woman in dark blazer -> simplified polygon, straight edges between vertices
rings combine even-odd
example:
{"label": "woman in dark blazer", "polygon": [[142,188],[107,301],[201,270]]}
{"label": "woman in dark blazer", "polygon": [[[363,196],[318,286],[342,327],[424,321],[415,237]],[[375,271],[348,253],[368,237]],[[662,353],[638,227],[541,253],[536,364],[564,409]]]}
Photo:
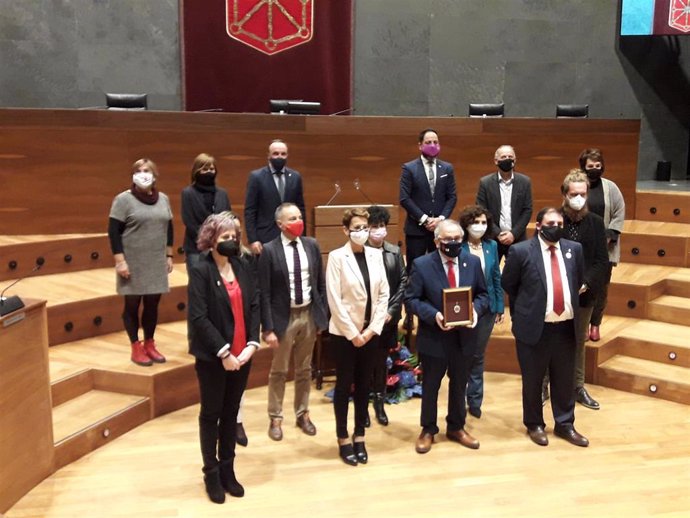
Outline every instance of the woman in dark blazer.
{"label": "woman in dark blazer", "polygon": [[187,272],[199,260],[199,252],[197,248],[197,239],[199,228],[209,215],[231,210],[231,204],[226,190],[216,186],[216,180],[218,172],[216,165],[215,158],[205,153],[201,153],[194,160],[191,173],[191,184],[183,189],[181,196],[181,213],[183,222],[185,226],[185,236],[183,246],[186,258]]}
{"label": "woman in dark blazer", "polygon": [[205,487],[209,497],[214,503],[224,503],[226,490],[233,496],[240,497],[244,495],[244,489],[235,477],[234,468],[236,433],[236,420],[241,398],[247,382],[252,356],[259,347],[260,308],[258,285],[252,269],[246,261],[240,257],[240,246],[237,240],[236,220],[231,213],[210,215],[199,230],[198,247],[201,252],[198,263],[191,268],[188,289],[188,318],[189,352],[196,358],[195,367],[199,383],[201,408],[199,418],[200,436]]}
{"label": "woman in dark blazer", "polygon": [[489,299],[489,311],[480,317],[476,327],[477,335],[477,346],[471,362],[466,395],[470,414],[477,418],[481,418],[481,406],[483,399],[483,378],[485,353],[494,325],[503,323],[504,317],[504,293],[502,288],[497,243],[493,238],[493,219],[491,213],[483,207],[478,205],[465,206],[458,218],[465,235],[462,245],[462,249],[479,258],[485,278]]}

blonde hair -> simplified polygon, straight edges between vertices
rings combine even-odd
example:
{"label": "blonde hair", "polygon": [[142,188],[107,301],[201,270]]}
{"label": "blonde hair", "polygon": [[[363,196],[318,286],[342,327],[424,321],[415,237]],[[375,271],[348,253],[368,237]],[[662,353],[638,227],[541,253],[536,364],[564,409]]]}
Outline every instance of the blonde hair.
{"label": "blonde hair", "polygon": [[585,172],[580,169],[571,169],[569,173],[566,176],[561,186],[561,192],[564,196],[568,193],[570,184],[573,183],[586,183],[589,190],[589,180]]}
{"label": "blonde hair", "polygon": [[134,162],[132,166],[132,173],[136,173],[140,168],[144,166],[148,166],[151,170],[157,180],[159,175],[157,167],[155,163],[151,159],[147,158],[142,158]]}
{"label": "blonde hair", "polygon": [[206,167],[213,165],[216,170],[216,174],[218,173],[218,169],[216,163],[215,157],[205,153],[200,153],[194,160],[191,171],[191,180],[193,184],[196,181],[198,174]]}

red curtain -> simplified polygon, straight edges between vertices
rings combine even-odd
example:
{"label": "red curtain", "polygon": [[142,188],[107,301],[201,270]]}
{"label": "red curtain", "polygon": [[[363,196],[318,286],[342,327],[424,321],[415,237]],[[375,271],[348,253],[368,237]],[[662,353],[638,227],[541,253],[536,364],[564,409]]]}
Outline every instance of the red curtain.
{"label": "red curtain", "polygon": [[[181,0],[181,22],[185,109],[192,111],[219,109],[230,112],[269,112],[269,99],[287,99],[322,102],[321,113],[326,115],[351,108],[352,16],[352,0]],[[230,37],[229,32],[234,34],[260,50]],[[293,46],[296,40],[305,42],[278,52],[279,48]],[[290,40],[290,32],[300,34]]]}

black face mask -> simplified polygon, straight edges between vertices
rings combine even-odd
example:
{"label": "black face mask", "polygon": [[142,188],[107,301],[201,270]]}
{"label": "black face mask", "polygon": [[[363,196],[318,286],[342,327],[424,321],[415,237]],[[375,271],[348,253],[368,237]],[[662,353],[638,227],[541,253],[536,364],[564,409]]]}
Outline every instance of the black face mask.
{"label": "black face mask", "polygon": [[226,257],[231,257],[239,255],[240,247],[239,242],[233,239],[225,241],[223,241],[217,244],[216,249],[219,254]]}
{"label": "black face mask", "polygon": [[557,226],[542,226],[540,232],[541,235],[546,241],[554,243],[558,242],[562,238],[564,233],[564,228]]}
{"label": "black face mask", "polygon": [[196,183],[203,186],[211,186],[215,185],[215,181],[216,173],[205,173],[207,174],[198,173],[196,177]]}
{"label": "black face mask", "polygon": [[508,172],[512,170],[514,167],[515,163],[513,159],[504,159],[498,161],[497,164],[500,170],[504,172]]}
{"label": "black face mask", "polygon": [[285,167],[287,160],[286,158],[278,157],[273,157],[269,159],[271,165],[275,171],[280,171]]}
{"label": "black face mask", "polygon": [[442,242],[440,243],[439,247],[442,253],[448,257],[455,258],[459,256],[461,248],[462,243],[459,241],[451,241],[446,243]]}
{"label": "black face mask", "polygon": [[586,173],[589,180],[594,182],[599,181],[601,177],[603,174],[603,169],[598,169],[594,168],[596,169],[590,169],[586,170]]}

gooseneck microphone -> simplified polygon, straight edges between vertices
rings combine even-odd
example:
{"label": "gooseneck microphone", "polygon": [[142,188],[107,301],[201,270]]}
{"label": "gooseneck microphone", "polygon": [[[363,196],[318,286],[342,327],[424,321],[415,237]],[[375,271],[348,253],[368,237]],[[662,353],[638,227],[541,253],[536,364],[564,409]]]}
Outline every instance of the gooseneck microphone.
{"label": "gooseneck microphone", "polygon": [[337,180],[334,184],[335,191],[333,195],[328,201],[325,205],[325,206],[329,206],[338,195],[340,194],[341,190],[340,184]]}
{"label": "gooseneck microphone", "polygon": [[19,278],[3,289],[0,293],[0,316],[3,316],[24,307],[25,305],[19,296],[4,297],[4,294],[12,287],[33,273],[41,269],[41,268],[45,263],[45,259],[39,256],[36,260],[36,264],[29,275]]}
{"label": "gooseneck microphone", "polygon": [[356,178],[353,183],[353,184],[355,188],[370,204],[374,205],[374,203],[361,189],[361,184],[359,178]]}

